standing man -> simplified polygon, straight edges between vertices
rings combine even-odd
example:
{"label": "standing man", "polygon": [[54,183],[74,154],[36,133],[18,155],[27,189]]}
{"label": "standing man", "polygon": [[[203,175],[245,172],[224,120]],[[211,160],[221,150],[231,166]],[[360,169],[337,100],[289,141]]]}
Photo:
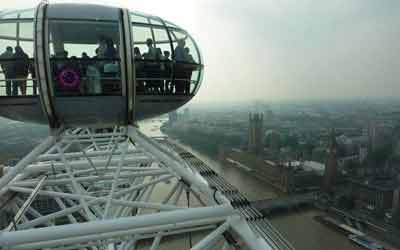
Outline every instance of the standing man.
{"label": "standing man", "polygon": [[12,86],[14,85],[15,73],[14,63],[12,60],[14,56],[13,53],[13,49],[11,46],[7,46],[5,53],[4,51],[0,56],[0,59],[5,60],[1,62],[1,66],[6,80],[6,94],[7,96],[11,96],[14,92],[13,88],[17,88],[16,86]]}
{"label": "standing man", "polygon": [[186,59],[185,52],[184,47],[185,49],[185,40],[181,39],[180,39],[174,51],[174,59],[176,63],[174,68],[175,78],[175,84],[174,82],[175,88],[175,94],[183,94],[185,93],[185,89],[187,89],[185,86],[186,82],[185,65],[184,63]]}
{"label": "standing man", "polygon": [[15,73],[17,80],[15,81],[16,83],[13,90],[13,95],[18,95],[18,86],[22,95],[26,95],[27,83],[27,79],[29,72],[29,57],[20,46],[16,46],[15,48],[15,52],[13,56],[15,60]]}
{"label": "standing man", "polygon": [[175,61],[180,61],[182,62],[186,60],[186,56],[185,47],[186,43],[184,39],[180,39],[179,41],[178,39],[178,43],[174,51],[174,56]]}
{"label": "standing man", "polygon": [[147,44],[148,49],[147,53],[144,54],[144,59],[153,60],[157,59],[156,58],[156,56],[157,52],[155,46],[154,48],[154,43],[152,39],[150,38],[149,37],[146,41],[146,46]]}

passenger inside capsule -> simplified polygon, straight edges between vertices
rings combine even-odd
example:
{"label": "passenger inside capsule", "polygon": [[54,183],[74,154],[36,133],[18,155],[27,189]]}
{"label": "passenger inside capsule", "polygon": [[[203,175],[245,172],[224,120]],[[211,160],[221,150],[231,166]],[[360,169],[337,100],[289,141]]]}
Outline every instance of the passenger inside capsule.
{"label": "passenger inside capsule", "polygon": [[5,51],[0,56],[2,60],[1,66],[5,80],[5,91],[7,96],[16,96],[20,93],[22,95],[26,95],[27,84],[27,80],[29,73],[30,65],[29,56],[26,54],[21,46],[16,46],[14,50],[11,46],[7,46]]}
{"label": "passenger inside capsule", "polygon": [[171,81],[172,66],[171,53],[168,51],[162,51],[160,47],[155,47],[154,42],[151,38],[147,38],[146,41],[147,51],[142,55],[139,47],[134,47],[134,57],[136,65],[137,91],[140,94],[183,94],[190,95],[190,88],[192,72],[197,68],[187,64],[195,64],[193,57],[190,53],[190,49],[185,46],[185,41],[182,39],[178,41],[178,45],[174,51],[174,59],[177,63],[174,68],[175,81]]}
{"label": "passenger inside capsule", "polygon": [[[56,20],[50,23],[51,31],[51,48],[54,52],[55,56],[51,57],[54,86],[56,96],[97,95],[121,95],[120,61],[119,56],[119,32],[117,23],[104,23],[77,21],[65,22]],[[80,36],[76,36],[74,29],[79,31]],[[64,50],[69,54],[63,53],[59,52]],[[57,32],[62,28],[64,32]]]}
{"label": "passenger inside capsule", "polygon": [[[53,17],[48,19],[49,62],[50,68],[49,75],[54,96],[122,95],[120,48],[121,35],[118,20],[110,21],[74,19],[60,19]],[[167,22],[163,23],[159,18],[143,16],[139,19],[137,14],[132,14],[133,54],[136,90],[137,95],[193,95],[198,88],[199,82],[202,72],[198,50],[194,42],[186,32],[177,26]],[[32,35],[27,37],[19,37],[18,29],[19,21],[16,21],[10,34],[0,34],[0,43],[3,48],[0,58],[0,64],[3,77],[0,81],[0,96],[38,95],[38,83],[36,79],[35,64],[33,60],[34,48],[34,25],[32,20],[23,22],[32,23]],[[8,26],[10,21],[6,20]],[[15,49],[18,44],[19,48]]]}

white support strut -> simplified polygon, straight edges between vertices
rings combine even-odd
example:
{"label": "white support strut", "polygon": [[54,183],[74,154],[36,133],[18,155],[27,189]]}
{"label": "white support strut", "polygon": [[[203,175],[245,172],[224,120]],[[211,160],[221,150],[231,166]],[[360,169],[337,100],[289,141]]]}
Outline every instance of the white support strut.
{"label": "white support strut", "polygon": [[134,127],[114,127],[111,133],[96,133],[90,128],[68,129],[45,140],[15,166],[4,168],[5,175],[0,180],[0,203],[9,200],[4,211],[12,212],[14,207],[19,207],[20,212],[16,216],[17,231],[10,230],[13,222],[7,224],[8,228],[0,228],[0,249],[15,250],[54,249],[91,249],[95,250],[108,249],[123,250],[133,249],[146,243],[151,250],[164,249],[163,245],[171,235],[179,235],[185,243],[188,235],[200,233],[204,236],[202,240],[195,241],[192,249],[215,249],[220,245],[225,249],[231,248],[223,235],[232,233],[234,238],[240,237],[238,243],[250,250],[272,249],[266,241],[256,233],[232,206],[229,200],[221,192],[210,187],[209,183],[197,172],[187,165],[176,153],[143,134]]}

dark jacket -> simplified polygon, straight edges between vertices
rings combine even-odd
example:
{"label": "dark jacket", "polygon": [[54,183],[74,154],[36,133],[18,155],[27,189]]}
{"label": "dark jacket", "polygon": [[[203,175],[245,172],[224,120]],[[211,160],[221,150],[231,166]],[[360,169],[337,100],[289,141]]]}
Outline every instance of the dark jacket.
{"label": "dark jacket", "polygon": [[15,62],[14,66],[15,68],[15,72],[16,76],[18,76],[27,77],[29,73],[29,58],[27,54],[23,52],[19,53],[16,52],[14,55]]}
{"label": "dark jacket", "polygon": [[[14,62],[10,61],[3,61],[1,64],[1,66],[7,78],[10,77],[15,77],[14,66]],[[14,56],[13,52],[6,51],[0,55],[0,59],[2,59],[9,60],[14,58]]]}

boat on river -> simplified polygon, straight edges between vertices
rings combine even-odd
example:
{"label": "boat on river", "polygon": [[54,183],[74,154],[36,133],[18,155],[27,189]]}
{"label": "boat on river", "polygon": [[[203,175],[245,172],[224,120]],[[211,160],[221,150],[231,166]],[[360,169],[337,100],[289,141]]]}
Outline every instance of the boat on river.
{"label": "boat on river", "polygon": [[348,236],[348,239],[353,242],[369,250],[384,250],[384,247],[377,242],[369,239],[365,236],[361,236],[352,234]]}

